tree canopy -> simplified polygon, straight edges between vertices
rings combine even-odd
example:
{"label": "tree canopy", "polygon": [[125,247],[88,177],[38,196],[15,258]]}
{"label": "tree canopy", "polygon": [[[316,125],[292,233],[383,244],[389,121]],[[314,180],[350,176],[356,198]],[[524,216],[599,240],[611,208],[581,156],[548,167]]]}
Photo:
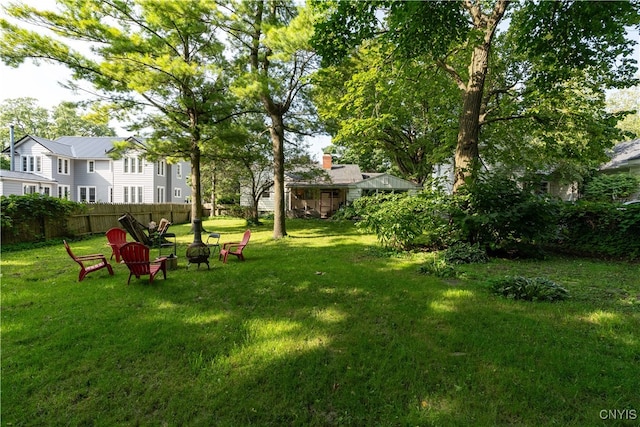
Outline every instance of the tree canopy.
{"label": "tree canopy", "polygon": [[[152,129],[149,140],[149,155],[174,156],[191,160],[192,218],[201,217],[200,158],[203,145],[217,142],[217,127],[235,114],[233,96],[228,90],[228,72],[219,30],[220,13],[216,2],[211,0],[181,1],[106,0],[99,2],[80,0],[58,1],[58,11],[43,11],[22,4],[6,8],[9,14],[25,22],[49,29],[56,37],[28,30],[1,19],[2,35],[0,42],[2,60],[7,64],[16,66],[28,59],[52,61],[66,65],[73,73],[72,86],[80,86],[80,82],[89,83],[84,89],[110,101],[115,109],[131,122],[133,130]],[[70,40],[87,46],[84,50],[70,48]]]}
{"label": "tree canopy", "polygon": [[62,136],[114,136],[116,132],[108,125],[109,115],[104,106],[94,105],[88,109],[84,109],[71,102],[61,102],[50,111],[40,106],[35,98],[16,98],[3,101],[0,105],[0,138],[4,148],[9,140],[9,126],[14,124],[14,136],[16,140],[28,134],[43,137],[52,140]]}
{"label": "tree canopy", "polygon": [[[392,44],[398,57],[405,60],[421,58],[428,67],[434,64],[441,68],[458,87],[460,96],[455,156],[455,189],[476,176],[481,166],[481,150],[495,154],[500,146],[503,160],[512,152],[526,153],[533,146],[539,146],[538,153],[555,153],[556,160],[567,153],[580,160],[602,152],[622,136],[614,128],[617,118],[603,112],[602,93],[606,88],[626,87],[634,83],[635,59],[631,56],[633,41],[625,37],[625,27],[639,25],[639,2],[591,2],[571,1],[551,2],[467,1],[405,2],[380,1],[315,3],[325,18],[317,24],[313,43],[327,65],[348,60],[367,40],[376,39]],[[508,135],[498,123],[516,127],[510,134],[521,137],[498,141],[497,137]],[[579,103],[561,104],[579,93]],[[585,115],[579,111],[586,106],[590,109]]]}

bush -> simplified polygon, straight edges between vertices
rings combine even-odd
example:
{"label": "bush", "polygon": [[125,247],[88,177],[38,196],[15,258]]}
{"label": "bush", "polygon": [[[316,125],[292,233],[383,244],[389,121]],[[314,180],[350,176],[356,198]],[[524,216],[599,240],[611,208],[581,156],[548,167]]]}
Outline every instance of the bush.
{"label": "bush", "polygon": [[559,202],[530,191],[527,187],[504,175],[492,174],[478,179],[476,183],[467,184],[459,194],[454,196],[454,207],[451,213],[453,226],[458,235],[458,240],[471,243],[500,254],[531,253],[531,249],[554,239],[557,234],[557,222],[560,206]]}
{"label": "bush", "polygon": [[590,180],[585,186],[583,192],[583,199],[596,202],[618,202],[626,200],[640,189],[640,177],[627,173],[611,174],[612,175],[603,174],[597,175]]}
{"label": "bush", "polygon": [[570,252],[627,259],[632,260],[640,258],[640,239],[633,237],[640,236],[640,204],[622,205],[611,203],[581,201],[577,203],[564,205],[559,221],[561,232],[558,241],[557,248]]}
{"label": "bush", "polygon": [[466,242],[458,242],[448,247],[444,252],[444,259],[446,263],[454,264],[484,263],[488,262],[488,257],[486,251],[477,244],[470,244]]}
{"label": "bush", "polygon": [[[25,195],[13,195],[0,197],[0,221],[3,231],[7,230],[16,234],[21,229],[27,227],[32,227],[32,222],[35,221],[41,222],[45,219],[55,219],[61,223],[66,229],[67,219],[71,213],[86,210],[86,205],[63,199],[56,198],[41,194],[36,193]],[[33,236],[38,236],[39,230],[32,230]]]}
{"label": "bush", "polygon": [[449,264],[444,260],[436,257],[432,262],[426,262],[419,267],[418,268],[418,272],[421,274],[425,274],[432,275],[443,278],[449,278],[457,276],[457,272],[453,266]]}
{"label": "bush", "polygon": [[556,301],[568,299],[569,295],[567,290],[556,283],[546,278],[539,277],[535,278],[528,278],[519,276],[509,277],[497,281],[491,284],[491,290],[495,293],[502,296],[518,300],[535,301]]}
{"label": "bush", "polygon": [[344,220],[353,220],[358,219],[358,211],[352,204],[343,206],[331,216],[331,220],[337,221]]}
{"label": "bush", "polygon": [[419,244],[430,247],[442,247],[451,235],[447,213],[450,199],[438,190],[427,191],[415,196],[410,196],[406,194],[386,194],[360,198],[354,202],[353,206],[357,216],[361,218],[358,226],[375,233],[380,241],[384,246],[402,250],[409,249]]}

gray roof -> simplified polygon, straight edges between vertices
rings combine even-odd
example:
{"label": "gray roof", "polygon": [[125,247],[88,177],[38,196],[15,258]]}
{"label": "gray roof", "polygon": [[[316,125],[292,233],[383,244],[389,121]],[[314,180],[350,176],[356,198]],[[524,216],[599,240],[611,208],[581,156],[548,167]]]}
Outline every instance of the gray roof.
{"label": "gray roof", "polygon": [[5,179],[10,179],[24,181],[28,181],[45,182],[49,183],[52,182],[56,182],[56,180],[51,179],[38,175],[31,173],[18,171],[0,170],[0,178]]}
{"label": "gray roof", "polygon": [[334,186],[346,186],[363,180],[363,176],[358,165],[343,165],[338,164],[332,165],[331,169],[324,169],[318,165],[300,166],[291,171],[285,173],[291,182],[295,182],[296,185],[303,186],[331,185]]}
{"label": "gray roof", "polygon": [[[24,136],[14,143],[16,147],[22,144],[25,140],[31,139],[44,147],[53,153],[68,157],[74,157],[74,152],[72,147],[66,144],[62,144],[59,142],[53,141],[45,138],[34,136],[28,135]],[[4,149],[3,152],[8,154],[10,151],[10,146]]]}
{"label": "gray roof", "polygon": [[349,184],[361,181],[363,180],[363,175],[358,165],[352,164],[345,165],[335,164],[337,165],[332,165],[331,169],[326,170],[330,177],[332,182],[338,184]]}
{"label": "gray roof", "polygon": [[626,166],[629,161],[640,160],[640,139],[633,140],[620,143],[614,146],[610,155],[611,160],[600,168],[602,169],[614,169]]}
{"label": "gray roof", "polygon": [[74,153],[73,157],[83,159],[89,159],[108,158],[107,153],[112,150],[115,142],[122,141],[125,139],[117,136],[85,137],[79,136],[64,136],[56,139],[56,142],[72,147]]}
{"label": "gray roof", "polygon": [[30,136],[31,140],[32,139],[53,153],[67,157],[75,157],[75,153],[73,147],[67,144],[56,141],[49,140],[41,137]]}
{"label": "gray roof", "polygon": [[[55,141],[35,136],[27,135],[16,142],[16,147],[29,138],[41,145],[54,154],[66,157],[80,159],[104,159],[108,158],[107,153],[112,150],[115,142],[121,141],[125,138],[114,136],[91,137],[73,136],[65,136],[57,138]],[[11,150],[9,146],[2,151],[7,153]]]}

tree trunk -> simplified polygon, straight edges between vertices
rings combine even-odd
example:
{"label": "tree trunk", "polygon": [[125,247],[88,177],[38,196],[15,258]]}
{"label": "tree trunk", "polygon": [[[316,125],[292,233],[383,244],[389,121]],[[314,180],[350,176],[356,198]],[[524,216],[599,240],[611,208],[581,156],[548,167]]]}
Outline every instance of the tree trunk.
{"label": "tree trunk", "polygon": [[285,206],[284,156],[284,125],[282,115],[272,113],[270,114],[272,125],[270,128],[270,133],[273,145],[274,163],[274,222],[273,235],[274,239],[279,239],[287,235],[285,222],[286,220]]}
{"label": "tree trunk", "polygon": [[453,189],[455,193],[468,179],[474,179],[479,165],[479,151],[478,147],[479,131],[479,123],[485,79],[488,68],[488,60],[489,46],[482,45],[475,48],[472,55],[472,59],[469,68],[470,73],[469,81],[463,94],[463,108],[459,123],[459,129],[454,161],[455,173]]}
{"label": "tree trunk", "polygon": [[192,193],[191,208],[191,221],[197,218],[202,219],[202,205],[201,184],[200,180],[201,176],[200,169],[201,154],[198,142],[196,139],[192,140],[192,145],[190,154],[191,168],[191,189]]}
{"label": "tree trunk", "polygon": [[491,15],[483,14],[479,1],[465,0],[463,4],[470,14],[474,25],[474,29],[483,32],[483,38],[481,43],[474,47],[469,67],[469,76],[463,92],[463,109],[460,119],[456,150],[454,160],[454,182],[453,191],[457,192],[468,179],[475,179],[479,168],[479,150],[478,145],[480,129],[480,121],[481,109],[484,92],[485,80],[488,72],[489,56],[492,41],[499,22],[502,18],[510,2],[509,0],[498,0],[495,4]]}
{"label": "tree trunk", "polygon": [[210,215],[212,217],[217,216],[216,213],[216,182],[217,184],[216,173],[215,162],[213,162],[212,167],[211,175],[212,179],[212,184],[211,201],[212,209]]}

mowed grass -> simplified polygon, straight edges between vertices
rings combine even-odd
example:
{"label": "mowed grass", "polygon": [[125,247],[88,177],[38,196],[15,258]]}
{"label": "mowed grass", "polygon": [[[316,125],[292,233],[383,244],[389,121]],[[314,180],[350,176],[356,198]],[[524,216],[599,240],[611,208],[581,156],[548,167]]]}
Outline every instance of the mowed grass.
{"label": "mowed grass", "polygon": [[[2,425],[171,426],[427,426],[558,425],[562,426],[637,425],[640,411],[640,265],[564,258],[538,261],[498,261],[461,267],[459,279],[443,279],[417,273],[430,254],[389,255],[380,250],[373,235],[362,234],[350,224],[316,220],[289,220],[289,237],[274,242],[270,223],[254,229],[244,263],[232,258],[225,266],[214,257],[210,271],[204,266],[186,268],[185,251],[192,238],[187,224],[170,227],[179,236],[179,268],[149,285],[146,279],[135,280],[127,287],[128,269],[114,263],[114,277],[103,270],[90,274],[83,282],[77,282],[78,267],[67,255],[62,245],[2,253]],[[515,274],[548,277],[569,289],[572,299],[557,303],[535,303],[507,300],[490,294],[486,280]],[[205,220],[206,230],[222,232],[222,241],[239,240],[246,226],[241,219]],[[76,254],[110,253],[103,235],[70,243]],[[609,411],[622,413],[613,420]]]}

